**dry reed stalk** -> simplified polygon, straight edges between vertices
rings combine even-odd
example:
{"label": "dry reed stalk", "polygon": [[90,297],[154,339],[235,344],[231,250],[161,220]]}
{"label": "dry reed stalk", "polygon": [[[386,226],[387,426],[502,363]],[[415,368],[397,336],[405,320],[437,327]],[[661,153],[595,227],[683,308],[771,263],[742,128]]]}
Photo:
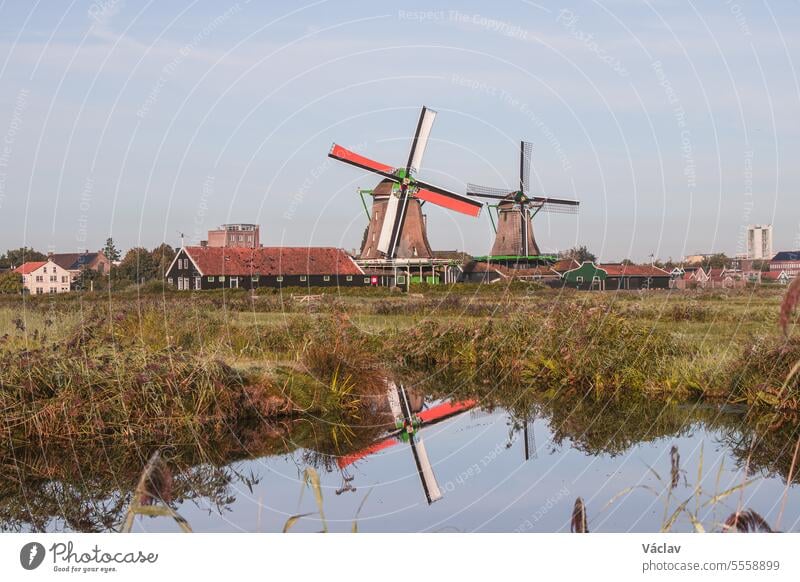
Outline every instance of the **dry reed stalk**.
{"label": "dry reed stalk", "polygon": [[572,514],[571,525],[571,533],[589,533],[585,504],[580,496],[575,501]]}
{"label": "dry reed stalk", "polygon": [[675,489],[679,485],[680,469],[680,457],[677,446],[672,446],[670,451],[671,469],[671,489]]}
{"label": "dry reed stalk", "polygon": [[[181,516],[167,504],[164,495],[171,498],[172,478],[171,473],[161,457],[160,451],[156,450],[151,456],[144,468],[137,484],[122,529],[122,533],[130,533],[132,528],[135,515],[147,515],[152,517],[161,516],[167,516],[172,517],[181,529],[187,533],[191,533],[192,529],[187,520]],[[155,505],[159,501],[163,502],[161,506]]]}
{"label": "dry reed stalk", "polygon": [[800,450],[800,437],[799,437],[795,447],[789,471],[787,476],[785,489],[781,505],[781,508],[776,523],[776,529],[779,529],[786,504],[790,487],[793,479],[798,453]]}
{"label": "dry reed stalk", "polygon": [[735,531],[741,533],[773,533],[772,529],[763,517],[753,510],[736,511],[727,518],[723,526],[723,531]]}
{"label": "dry reed stalk", "polygon": [[800,301],[800,277],[796,277],[789,287],[783,300],[781,307],[779,323],[781,328],[786,336],[788,336],[790,323],[792,315],[797,306]]}

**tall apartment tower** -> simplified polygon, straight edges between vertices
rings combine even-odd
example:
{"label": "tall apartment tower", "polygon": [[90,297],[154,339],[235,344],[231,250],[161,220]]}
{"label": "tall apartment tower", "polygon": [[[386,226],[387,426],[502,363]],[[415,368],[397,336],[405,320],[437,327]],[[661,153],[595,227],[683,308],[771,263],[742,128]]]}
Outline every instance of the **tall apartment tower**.
{"label": "tall apartment tower", "polygon": [[228,247],[251,248],[260,248],[260,243],[259,226],[254,224],[236,223],[238,224],[225,224],[214,230],[209,230],[208,235],[207,246],[212,247]]}
{"label": "tall apartment tower", "polygon": [[751,225],[747,227],[747,258],[754,260],[769,260],[774,256],[773,247],[773,236],[772,225]]}

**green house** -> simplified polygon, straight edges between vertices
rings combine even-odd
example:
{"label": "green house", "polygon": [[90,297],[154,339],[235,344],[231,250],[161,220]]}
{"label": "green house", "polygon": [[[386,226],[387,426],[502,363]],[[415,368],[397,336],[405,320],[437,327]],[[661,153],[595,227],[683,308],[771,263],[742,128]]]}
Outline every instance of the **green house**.
{"label": "green house", "polygon": [[573,287],[581,289],[597,289],[601,290],[605,288],[605,284],[608,274],[605,270],[597,266],[590,261],[586,261],[577,268],[567,271],[563,275],[563,279],[565,286]]}

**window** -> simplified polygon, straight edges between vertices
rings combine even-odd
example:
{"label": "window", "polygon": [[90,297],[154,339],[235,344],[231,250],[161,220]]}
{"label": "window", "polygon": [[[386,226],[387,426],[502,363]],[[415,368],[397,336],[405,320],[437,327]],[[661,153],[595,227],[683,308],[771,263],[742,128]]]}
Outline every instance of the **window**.
{"label": "window", "polygon": [[36,294],[43,294],[43,288],[41,287],[37,287],[36,290]]}
{"label": "window", "polygon": [[283,282],[283,276],[277,276],[276,279],[276,281],[280,283],[281,282]]}
{"label": "window", "polygon": [[303,275],[300,276],[300,281],[302,282],[306,282],[307,280],[307,276]]}
{"label": "window", "polygon": [[580,284],[581,283],[584,281],[583,276],[577,276],[576,278],[576,282]]}
{"label": "window", "polygon": [[36,282],[43,282],[43,276],[41,275],[37,275],[36,278]]}
{"label": "window", "polygon": [[208,276],[207,279],[208,282],[213,282],[215,281],[215,277],[213,276]]}
{"label": "window", "polygon": [[68,277],[66,276],[62,276],[61,281],[63,283],[67,283],[68,281]]}
{"label": "window", "polygon": [[51,275],[50,278],[50,282],[57,282],[58,280],[58,279],[57,275]]}
{"label": "window", "polygon": [[351,281],[353,280],[353,276],[349,275],[346,277],[346,281]]}
{"label": "window", "polygon": [[259,277],[258,275],[254,275],[252,276],[251,277],[251,282],[257,282],[259,281]]}
{"label": "window", "polygon": [[219,282],[225,282],[225,276],[219,276]]}
{"label": "window", "polygon": [[330,276],[326,275],[323,277],[323,281],[327,282],[330,281]]}
{"label": "window", "polygon": [[370,282],[370,278],[368,277],[364,277],[364,282],[365,284],[369,284]]}
{"label": "window", "polygon": [[50,286],[49,291],[50,294],[57,293],[57,287],[51,287]]}
{"label": "window", "polygon": [[396,281],[398,285],[400,284],[404,284],[405,282],[405,276],[403,275],[398,275],[396,279],[398,280]]}
{"label": "window", "polygon": [[47,269],[46,265],[43,269],[43,271],[46,275],[47,271]]}

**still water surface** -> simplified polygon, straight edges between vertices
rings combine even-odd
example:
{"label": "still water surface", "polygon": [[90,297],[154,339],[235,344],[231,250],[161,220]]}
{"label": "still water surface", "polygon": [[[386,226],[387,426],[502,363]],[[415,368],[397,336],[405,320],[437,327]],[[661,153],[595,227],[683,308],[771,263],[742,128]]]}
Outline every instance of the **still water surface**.
{"label": "still water surface", "polygon": [[[786,491],[785,480],[795,443],[781,435],[795,433],[791,430],[775,435],[776,443],[752,439],[739,411],[699,405],[671,405],[668,411],[660,406],[652,410],[596,408],[610,418],[596,416],[583,424],[567,415],[539,413],[526,423],[514,420],[501,407],[489,412],[477,406],[434,424],[421,426],[415,433],[416,449],[421,438],[433,475],[428,475],[428,494],[410,442],[401,438],[375,439],[379,445],[356,453],[357,459],[333,460],[320,468],[324,511],[330,531],[350,532],[357,512],[358,531],[368,532],[568,532],[575,497],[584,498],[590,532],[658,531],[683,501],[706,530],[719,530],[726,517],[738,508],[753,508],[775,528]],[[229,466],[232,474],[248,477],[233,480],[228,489],[232,499],[221,509],[203,497],[176,507],[197,531],[280,532],[290,515],[317,512],[314,493],[308,488],[300,495],[309,452],[301,449],[288,454],[238,461]],[[800,490],[795,486],[789,488],[780,524],[781,530],[800,530]],[[175,531],[169,519],[137,519],[137,531]],[[322,525],[317,513],[297,521],[291,531],[319,531]],[[692,522],[686,512],[680,512],[672,531],[693,531]],[[678,473],[672,471],[672,446],[679,455]],[[427,502],[431,487],[438,488],[437,501]],[[428,401],[424,409],[434,410],[442,401]],[[738,486],[736,490],[715,501],[713,497]]]}

